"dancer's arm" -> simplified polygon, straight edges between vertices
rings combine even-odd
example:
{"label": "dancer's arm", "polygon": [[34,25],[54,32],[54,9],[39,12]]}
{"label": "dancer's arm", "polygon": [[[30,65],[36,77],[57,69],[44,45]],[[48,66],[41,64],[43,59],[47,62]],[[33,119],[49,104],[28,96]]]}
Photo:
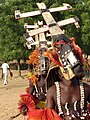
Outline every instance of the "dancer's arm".
{"label": "dancer's arm", "polygon": [[50,87],[47,92],[47,106],[45,107],[53,109],[55,108],[54,99],[55,87],[54,85]]}

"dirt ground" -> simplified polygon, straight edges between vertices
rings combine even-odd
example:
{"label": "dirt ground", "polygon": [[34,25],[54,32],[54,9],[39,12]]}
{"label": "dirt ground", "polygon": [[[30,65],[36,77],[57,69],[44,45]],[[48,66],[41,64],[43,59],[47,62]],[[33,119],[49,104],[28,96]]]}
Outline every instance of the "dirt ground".
{"label": "dirt ground", "polygon": [[[21,71],[22,75],[23,75],[24,79],[20,77],[17,76],[18,72],[17,74],[18,71],[14,71],[16,70],[12,71],[13,72],[13,76],[12,79],[9,75],[8,79],[8,83],[7,85],[3,85],[3,80],[1,78],[1,70],[0,73],[0,120],[10,120],[10,116],[11,117],[18,114],[19,112],[18,108],[18,104],[20,97],[19,98],[20,94],[26,93],[25,89],[28,87],[27,72],[29,71]],[[16,118],[13,120],[24,120],[24,119],[23,115],[21,115]]]}

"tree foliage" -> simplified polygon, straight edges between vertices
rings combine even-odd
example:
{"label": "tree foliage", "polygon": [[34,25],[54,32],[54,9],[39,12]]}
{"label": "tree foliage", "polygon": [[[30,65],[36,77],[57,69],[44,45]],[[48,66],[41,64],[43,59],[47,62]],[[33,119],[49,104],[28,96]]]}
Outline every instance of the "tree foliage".
{"label": "tree foliage", "polygon": [[17,60],[24,59],[24,60],[28,58],[29,54],[34,50],[28,50],[25,46],[25,40],[23,36],[23,35],[25,32],[23,28],[24,24],[24,23],[33,24],[39,20],[43,20],[42,16],[38,16],[26,18],[20,20],[16,20],[14,16],[15,16],[15,10],[20,10],[22,13],[38,10],[38,8],[36,4],[38,2],[43,2],[46,4],[47,8],[50,8],[60,6],[64,3],[66,3],[70,4],[73,8],[73,10],[69,11],[65,11],[52,13],[52,14],[57,22],[66,18],[69,18],[73,16],[77,16],[80,20],[80,28],[78,29],[76,29],[74,25],[70,25],[63,27],[68,35],[70,37],[75,37],[77,41],[76,41],[80,46],[86,54],[90,54],[90,39],[89,41],[90,35],[90,0],[82,0],[84,1],[78,0],[49,0],[51,1],[45,0],[2,0],[0,6],[0,60],[2,61],[6,59],[8,61],[16,59]]}
{"label": "tree foliage", "polygon": [[[79,25],[80,23],[80,27],[79,29],[75,29],[75,27],[70,25],[71,26],[67,26],[66,29],[67,33],[70,37],[73,36],[76,38],[77,42],[81,48],[82,48],[84,53],[88,55],[90,54],[90,39],[89,41],[90,35],[90,24],[89,26],[90,22],[90,0],[82,0],[84,1],[79,0],[73,1],[75,0],[70,0],[68,1],[67,2],[70,4],[72,4],[70,5],[74,8],[71,13],[72,15],[76,15],[79,19],[80,20]],[[66,0],[65,1],[65,2],[67,1]]]}

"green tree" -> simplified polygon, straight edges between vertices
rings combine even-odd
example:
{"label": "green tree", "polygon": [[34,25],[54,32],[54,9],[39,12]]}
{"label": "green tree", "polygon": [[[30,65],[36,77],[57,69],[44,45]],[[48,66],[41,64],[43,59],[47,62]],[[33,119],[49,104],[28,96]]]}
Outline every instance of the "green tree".
{"label": "green tree", "polygon": [[[20,59],[26,60],[26,58],[27,60],[30,53],[30,50],[26,49],[24,45],[25,44],[25,40],[23,36],[23,33],[25,33],[24,28],[23,30],[24,20],[19,21],[15,20],[14,13],[16,9],[22,9],[20,8],[25,9],[25,3],[26,5],[27,6],[29,6],[30,2],[28,3],[26,4],[26,3],[25,0],[17,0],[19,1],[8,0],[8,1],[1,5],[0,8],[0,59],[1,61],[6,60],[10,61],[11,60],[15,60],[15,58],[18,62],[19,73],[20,75]],[[21,6],[18,6],[19,5]]]}
{"label": "green tree", "polygon": [[63,14],[65,14],[65,17],[69,17],[73,15],[75,15],[79,18],[80,22],[79,21],[80,27],[79,29],[75,29],[75,26],[71,25],[69,25],[65,27],[66,31],[69,36],[70,37],[74,36],[75,37],[77,41],[76,41],[83,50],[84,53],[88,55],[90,54],[90,39],[89,41],[90,35],[90,0],[82,0],[84,1],[80,0],[65,0],[62,2],[66,2],[70,4],[73,8],[73,9],[70,13],[69,15],[68,12],[64,12]]}
{"label": "green tree", "polygon": [[0,0],[0,4],[1,4],[5,3],[5,0]]}

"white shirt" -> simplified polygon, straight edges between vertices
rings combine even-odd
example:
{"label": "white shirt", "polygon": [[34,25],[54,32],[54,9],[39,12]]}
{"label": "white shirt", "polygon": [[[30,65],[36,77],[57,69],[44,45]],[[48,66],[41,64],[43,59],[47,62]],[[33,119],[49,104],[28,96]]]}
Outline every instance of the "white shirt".
{"label": "white shirt", "polygon": [[7,75],[9,66],[7,63],[3,63],[1,67],[3,69],[3,73],[6,73]]}

